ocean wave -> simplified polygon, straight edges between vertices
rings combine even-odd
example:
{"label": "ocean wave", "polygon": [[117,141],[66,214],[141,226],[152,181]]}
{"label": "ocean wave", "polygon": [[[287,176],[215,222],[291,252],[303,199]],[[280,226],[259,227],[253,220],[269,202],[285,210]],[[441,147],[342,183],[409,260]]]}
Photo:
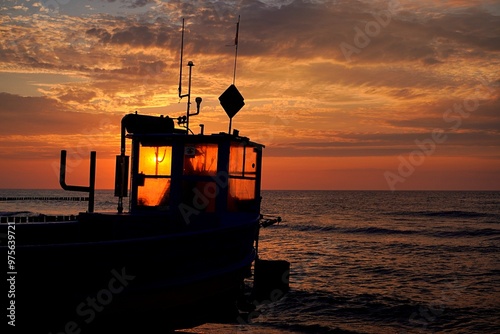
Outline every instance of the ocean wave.
{"label": "ocean wave", "polygon": [[354,331],[341,329],[337,327],[333,328],[326,326],[318,324],[292,324],[284,326],[279,326],[283,329],[289,330],[300,333],[323,334],[363,334],[360,332]]}
{"label": "ocean wave", "polygon": [[[441,252],[453,254],[461,253],[466,254],[470,254],[474,253],[487,255],[490,254],[495,254],[498,252],[498,248],[495,242],[490,241],[491,244],[481,243],[482,244],[466,245],[462,244],[456,245],[441,244],[435,245],[427,245],[426,248],[431,251],[437,252]],[[402,248],[401,244],[394,247]]]}
{"label": "ocean wave", "polygon": [[490,218],[494,217],[496,218],[500,218],[498,214],[489,213],[485,212],[465,211],[457,210],[446,210],[444,211],[405,211],[387,212],[386,215],[392,216],[392,215],[396,216],[417,217],[432,217],[455,218]]}
{"label": "ocean wave", "polygon": [[363,227],[347,227],[335,225],[317,225],[311,222],[312,223],[292,224],[281,225],[281,228],[285,228],[300,232],[327,233],[347,234],[374,235],[405,235],[409,236],[416,235],[428,236],[438,238],[452,238],[475,237],[489,237],[493,239],[500,235],[500,229],[492,228],[462,228],[462,229],[450,227],[449,229],[443,230],[423,229],[419,228],[413,229],[395,229],[371,226]]}
{"label": "ocean wave", "polygon": [[293,230],[304,232],[336,232],[350,234],[374,234],[372,235],[383,234],[385,235],[390,234],[415,234],[419,231],[409,230],[389,229],[385,228],[373,227],[356,227],[350,228],[335,226],[326,226],[303,224],[288,224],[287,227]]}
{"label": "ocean wave", "polygon": [[484,228],[482,229],[468,229],[454,230],[434,232],[430,233],[426,233],[427,235],[444,238],[459,237],[469,237],[490,236],[488,237],[495,236],[500,236],[500,230],[496,229],[488,228]]}
{"label": "ocean wave", "polygon": [[28,211],[0,211],[0,217],[28,217],[39,216],[40,214],[40,213]]}
{"label": "ocean wave", "polygon": [[362,227],[358,228],[345,228],[345,233],[356,233],[376,235],[379,234],[388,235],[399,234],[404,234],[406,235],[418,233],[417,231],[411,230],[407,230],[391,229],[375,227]]}

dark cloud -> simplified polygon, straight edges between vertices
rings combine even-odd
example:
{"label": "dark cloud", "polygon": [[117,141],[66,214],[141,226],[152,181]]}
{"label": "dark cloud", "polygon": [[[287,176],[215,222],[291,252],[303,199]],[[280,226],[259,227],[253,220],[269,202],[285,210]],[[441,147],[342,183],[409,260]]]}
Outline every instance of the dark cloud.
{"label": "dark cloud", "polygon": [[154,4],[156,0],[92,0],[90,1],[114,3],[116,2],[120,3],[126,7],[131,9],[140,8],[145,6],[149,4]]}
{"label": "dark cloud", "polygon": [[442,64],[443,62],[433,57],[430,57],[422,59],[422,62],[426,65],[431,65]]}
{"label": "dark cloud", "polygon": [[[100,15],[84,19],[80,24],[86,24],[85,35],[94,38],[100,43],[106,45],[129,46],[146,49],[156,47],[177,51],[179,46],[179,26],[181,17],[187,17],[186,46],[194,52],[208,54],[227,53],[226,45],[233,42],[236,14],[241,14],[240,45],[242,54],[247,56],[278,57],[297,59],[308,59],[316,57],[344,62],[349,59],[358,63],[385,63],[395,61],[422,63],[428,65],[442,64],[451,56],[459,55],[473,57],[481,54],[500,51],[500,18],[475,7],[465,13],[444,11],[439,17],[423,19],[405,16],[378,2],[373,4],[357,1],[319,2],[305,1],[286,1],[280,6],[271,6],[259,1],[245,1],[223,2],[177,0],[158,5],[154,12],[129,17],[125,16],[113,18]],[[50,57],[40,57],[47,52],[33,34],[31,41],[16,39],[17,53],[7,44],[0,51],[0,60],[9,58],[13,61],[13,51],[25,65],[48,69],[57,65],[50,62]],[[145,6],[153,1],[120,1],[128,6]],[[29,48],[34,52],[23,52],[22,47]]]}
{"label": "dark cloud", "polygon": [[86,34],[89,36],[97,37],[100,42],[106,44],[111,41],[111,35],[106,29],[100,28],[91,28],[86,31]]}
{"label": "dark cloud", "polygon": [[156,34],[147,26],[132,26],[134,27],[129,27],[124,30],[116,32],[111,36],[110,42],[117,44],[128,44],[134,46],[148,47],[153,45],[156,40]]}
{"label": "dark cloud", "polygon": [[308,141],[294,142],[270,145],[266,149],[266,156],[296,156],[325,157],[386,156],[407,155],[416,150],[426,152],[438,156],[453,156],[462,155],[472,147],[478,147],[475,154],[480,154],[489,150],[480,146],[500,146],[500,140],[497,133],[471,132],[461,133],[443,129],[441,136],[446,139],[440,143],[433,141],[433,132],[419,133],[349,134],[342,134],[337,137],[337,141],[319,141],[312,142]]}
{"label": "dark cloud", "polygon": [[153,0],[122,0],[121,2],[125,4],[128,8],[140,8],[145,6],[149,4],[153,4],[156,2]]}
{"label": "dark cloud", "polygon": [[426,23],[426,27],[429,31],[433,31],[435,36],[444,38],[459,43],[459,46],[468,47],[474,47],[486,51],[500,51],[500,18],[492,14],[473,8],[464,13],[454,13],[433,19]]}
{"label": "dark cloud", "polygon": [[156,47],[166,49],[178,49],[180,42],[180,36],[177,30],[170,27],[153,24],[147,25],[134,22],[128,22],[119,27],[113,27],[108,30],[104,28],[100,28],[94,27],[86,31],[86,36],[95,37],[98,41],[98,42],[104,45],[110,44],[115,45],[128,45],[137,48],[146,49],[152,47]]}

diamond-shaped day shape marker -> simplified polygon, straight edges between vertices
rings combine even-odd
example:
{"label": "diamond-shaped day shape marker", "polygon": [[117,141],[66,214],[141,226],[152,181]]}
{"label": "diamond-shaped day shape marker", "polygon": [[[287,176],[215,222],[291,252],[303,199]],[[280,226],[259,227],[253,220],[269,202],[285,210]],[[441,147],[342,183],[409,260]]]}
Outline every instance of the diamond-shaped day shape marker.
{"label": "diamond-shaped day shape marker", "polygon": [[225,111],[227,115],[231,118],[245,105],[243,96],[240,93],[234,84],[232,84],[220,95],[219,100],[221,105]]}

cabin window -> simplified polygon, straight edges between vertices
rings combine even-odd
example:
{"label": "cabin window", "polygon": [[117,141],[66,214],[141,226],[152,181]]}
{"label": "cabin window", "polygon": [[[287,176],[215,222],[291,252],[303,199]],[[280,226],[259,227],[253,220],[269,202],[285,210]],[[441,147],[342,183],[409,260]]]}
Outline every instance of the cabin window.
{"label": "cabin window", "polygon": [[228,185],[229,187],[228,202],[228,211],[253,211],[256,207],[255,197],[256,191],[257,159],[257,153],[254,147],[238,144],[234,144],[230,146],[229,177]]}
{"label": "cabin window", "polygon": [[218,146],[215,144],[192,144],[184,146],[184,170],[183,168],[184,175],[194,175],[215,176],[217,172],[217,168]]}
{"label": "cabin window", "polygon": [[255,199],[255,180],[247,179],[240,179],[230,178],[229,181],[230,196],[234,199],[239,200],[251,200]]}
{"label": "cabin window", "polygon": [[[217,189],[216,183],[212,181],[212,177],[217,175],[218,144],[193,144],[184,145],[184,158],[183,171],[184,179],[182,185],[182,203],[199,211],[210,212],[214,212],[215,208],[215,200]],[[207,176],[209,177],[207,181]]]}
{"label": "cabin window", "polygon": [[148,146],[140,146],[139,165],[139,172],[149,176],[167,175],[171,175],[171,168],[172,146],[158,146],[154,147]]}
{"label": "cabin window", "polygon": [[171,146],[145,146],[141,145],[139,149],[139,171],[136,182],[138,186],[137,199],[138,205],[143,206],[162,206],[166,207],[169,203],[170,191],[172,148]]}
{"label": "cabin window", "polygon": [[230,153],[229,174],[233,176],[255,176],[256,172],[257,154],[254,147],[250,147],[239,145],[231,145],[230,149]]}
{"label": "cabin window", "polygon": [[138,187],[138,205],[143,206],[167,206],[169,202],[170,179],[145,178],[143,185]]}

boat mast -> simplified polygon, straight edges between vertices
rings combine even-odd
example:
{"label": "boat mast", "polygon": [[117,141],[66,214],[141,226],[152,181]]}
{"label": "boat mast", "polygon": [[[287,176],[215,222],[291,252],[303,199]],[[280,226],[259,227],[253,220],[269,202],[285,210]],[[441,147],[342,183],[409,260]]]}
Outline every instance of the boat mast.
{"label": "boat mast", "polygon": [[180,99],[181,99],[186,95],[182,95],[182,72],[183,58],[184,38],[184,17],[182,20],[182,27],[181,40],[180,59],[180,68],[179,72],[180,72],[179,78],[179,82],[178,93]]}
{"label": "boat mast", "polygon": [[187,94],[182,94],[182,75],[183,59],[184,37],[185,24],[185,20],[183,17],[182,22],[181,47],[180,54],[180,69],[178,93],[180,99],[186,97],[188,98],[186,110],[186,116],[178,119],[179,124],[186,123],[186,131],[189,135],[190,128],[189,130],[189,117],[192,116],[198,115],[200,110],[200,106],[202,99],[201,97],[196,97],[197,111],[194,113],[190,113],[191,97],[192,68],[195,64],[190,60],[187,65],[189,67],[188,82],[188,90]]}
{"label": "boat mast", "polygon": [[[238,46],[238,39],[239,29],[240,19],[240,15],[238,15],[238,20],[236,24],[236,32],[234,44],[235,48],[234,64],[233,77],[232,85],[235,85],[236,71],[237,66]],[[232,118],[231,116],[229,123],[228,135],[229,134],[231,134],[232,124]]]}
{"label": "boat mast", "polygon": [[235,44],[226,46],[235,46],[235,53],[234,64],[233,79],[232,83],[220,97],[219,95],[219,100],[222,106],[229,118],[229,125],[228,134],[231,134],[232,124],[232,119],[241,108],[245,105],[243,97],[235,86],[236,70],[238,51],[238,39],[240,19],[240,15],[238,15],[238,20],[236,24],[236,33],[234,43]]}
{"label": "boat mast", "polygon": [[237,61],[238,51],[238,38],[240,19],[240,14],[238,17],[238,20],[236,24],[236,28],[235,43],[235,52],[234,67],[233,76],[233,80],[232,84],[234,85],[235,84],[236,70]]}

